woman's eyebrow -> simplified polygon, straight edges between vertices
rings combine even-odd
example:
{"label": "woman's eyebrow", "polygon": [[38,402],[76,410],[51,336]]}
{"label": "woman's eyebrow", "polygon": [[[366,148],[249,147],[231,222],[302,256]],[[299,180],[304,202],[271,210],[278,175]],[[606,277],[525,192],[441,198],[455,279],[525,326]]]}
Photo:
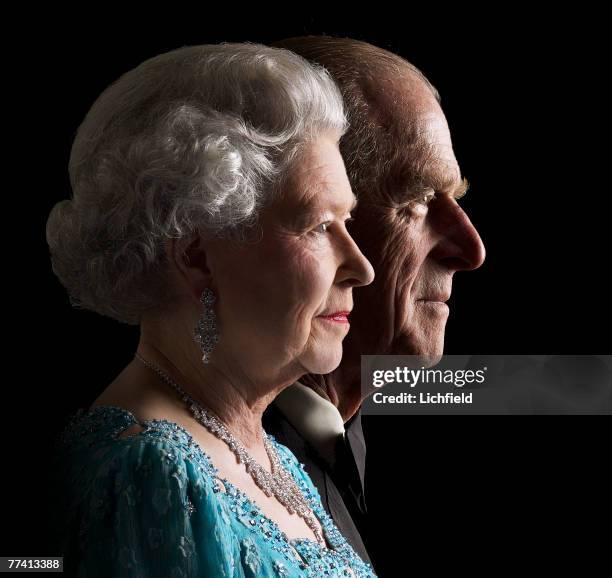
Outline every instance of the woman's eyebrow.
{"label": "woman's eyebrow", "polygon": [[[343,215],[348,212],[352,212],[356,207],[358,203],[358,199],[354,193],[352,193],[352,201],[349,207],[344,203],[336,201],[326,202],[329,200],[323,199],[322,201],[317,197],[310,199],[303,204],[302,212],[310,212],[323,213],[327,211],[333,212],[334,214]],[[327,188],[326,192],[330,190]]]}
{"label": "woman's eyebrow", "polygon": [[343,203],[332,203],[332,210],[334,214],[341,215],[352,212],[356,207],[358,203],[358,199],[353,193],[351,205],[347,207],[347,205]]}

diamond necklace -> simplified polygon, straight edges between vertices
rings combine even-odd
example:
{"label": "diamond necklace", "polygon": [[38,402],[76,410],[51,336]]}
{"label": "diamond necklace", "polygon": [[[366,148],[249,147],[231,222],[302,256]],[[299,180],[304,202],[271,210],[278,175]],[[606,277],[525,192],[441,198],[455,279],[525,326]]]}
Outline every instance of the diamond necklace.
{"label": "diamond necklace", "polygon": [[264,445],[271,464],[271,473],[267,472],[258,462],[254,460],[240,441],[234,437],[222,421],[209,410],[203,407],[157,366],[136,353],[135,357],[151,370],[158,374],[161,379],[176,390],[189,408],[196,420],[209,430],[213,435],[227,444],[230,449],[236,456],[239,463],[243,463],[246,469],[258,487],[269,497],[273,495],[287,510],[290,514],[297,513],[313,532],[319,544],[326,548],[325,540],[313,512],[296,483],[291,475],[281,463],[275,448],[270,441],[264,429],[262,429]]}

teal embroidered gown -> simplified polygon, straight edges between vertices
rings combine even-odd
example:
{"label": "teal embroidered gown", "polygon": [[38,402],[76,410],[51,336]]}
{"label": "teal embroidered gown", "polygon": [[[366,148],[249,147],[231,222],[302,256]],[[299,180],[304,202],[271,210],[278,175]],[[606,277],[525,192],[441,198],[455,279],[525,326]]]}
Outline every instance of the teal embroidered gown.
{"label": "teal embroidered gown", "polygon": [[306,497],[322,526],[329,549],[307,539],[289,539],[245,494],[219,475],[210,459],[184,428],[166,420],[149,420],[139,424],[145,428],[141,433],[119,437],[122,431],[139,422],[128,410],[114,406],[98,406],[88,410],[78,410],[57,440],[54,467],[58,527],[59,555],[64,555],[64,569],[80,577],[181,578],[212,577],[250,578],[281,577],[299,578],[348,577],[374,577],[373,568],[361,560],[340,533],[323,507],[317,490],[293,454],[271,436],[282,463],[291,473]]}

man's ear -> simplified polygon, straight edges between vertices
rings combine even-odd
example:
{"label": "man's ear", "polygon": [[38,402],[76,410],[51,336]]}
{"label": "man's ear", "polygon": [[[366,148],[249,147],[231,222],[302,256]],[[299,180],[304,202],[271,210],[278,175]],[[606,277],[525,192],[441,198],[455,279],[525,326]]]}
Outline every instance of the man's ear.
{"label": "man's ear", "polygon": [[204,288],[211,286],[213,279],[208,264],[206,247],[202,235],[198,232],[180,239],[169,238],[166,243],[166,252],[169,262],[177,277],[177,281],[181,283],[186,291],[198,301]]}

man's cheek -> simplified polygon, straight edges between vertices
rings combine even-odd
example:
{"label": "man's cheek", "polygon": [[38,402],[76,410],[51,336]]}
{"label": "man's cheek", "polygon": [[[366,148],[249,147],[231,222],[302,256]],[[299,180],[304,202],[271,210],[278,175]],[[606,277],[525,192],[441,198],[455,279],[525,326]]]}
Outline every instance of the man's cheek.
{"label": "man's cheek", "polygon": [[402,291],[407,291],[413,284],[422,263],[418,249],[418,245],[410,241],[408,237],[401,237],[399,236],[394,238],[388,252],[385,266],[397,277],[396,284]]}

